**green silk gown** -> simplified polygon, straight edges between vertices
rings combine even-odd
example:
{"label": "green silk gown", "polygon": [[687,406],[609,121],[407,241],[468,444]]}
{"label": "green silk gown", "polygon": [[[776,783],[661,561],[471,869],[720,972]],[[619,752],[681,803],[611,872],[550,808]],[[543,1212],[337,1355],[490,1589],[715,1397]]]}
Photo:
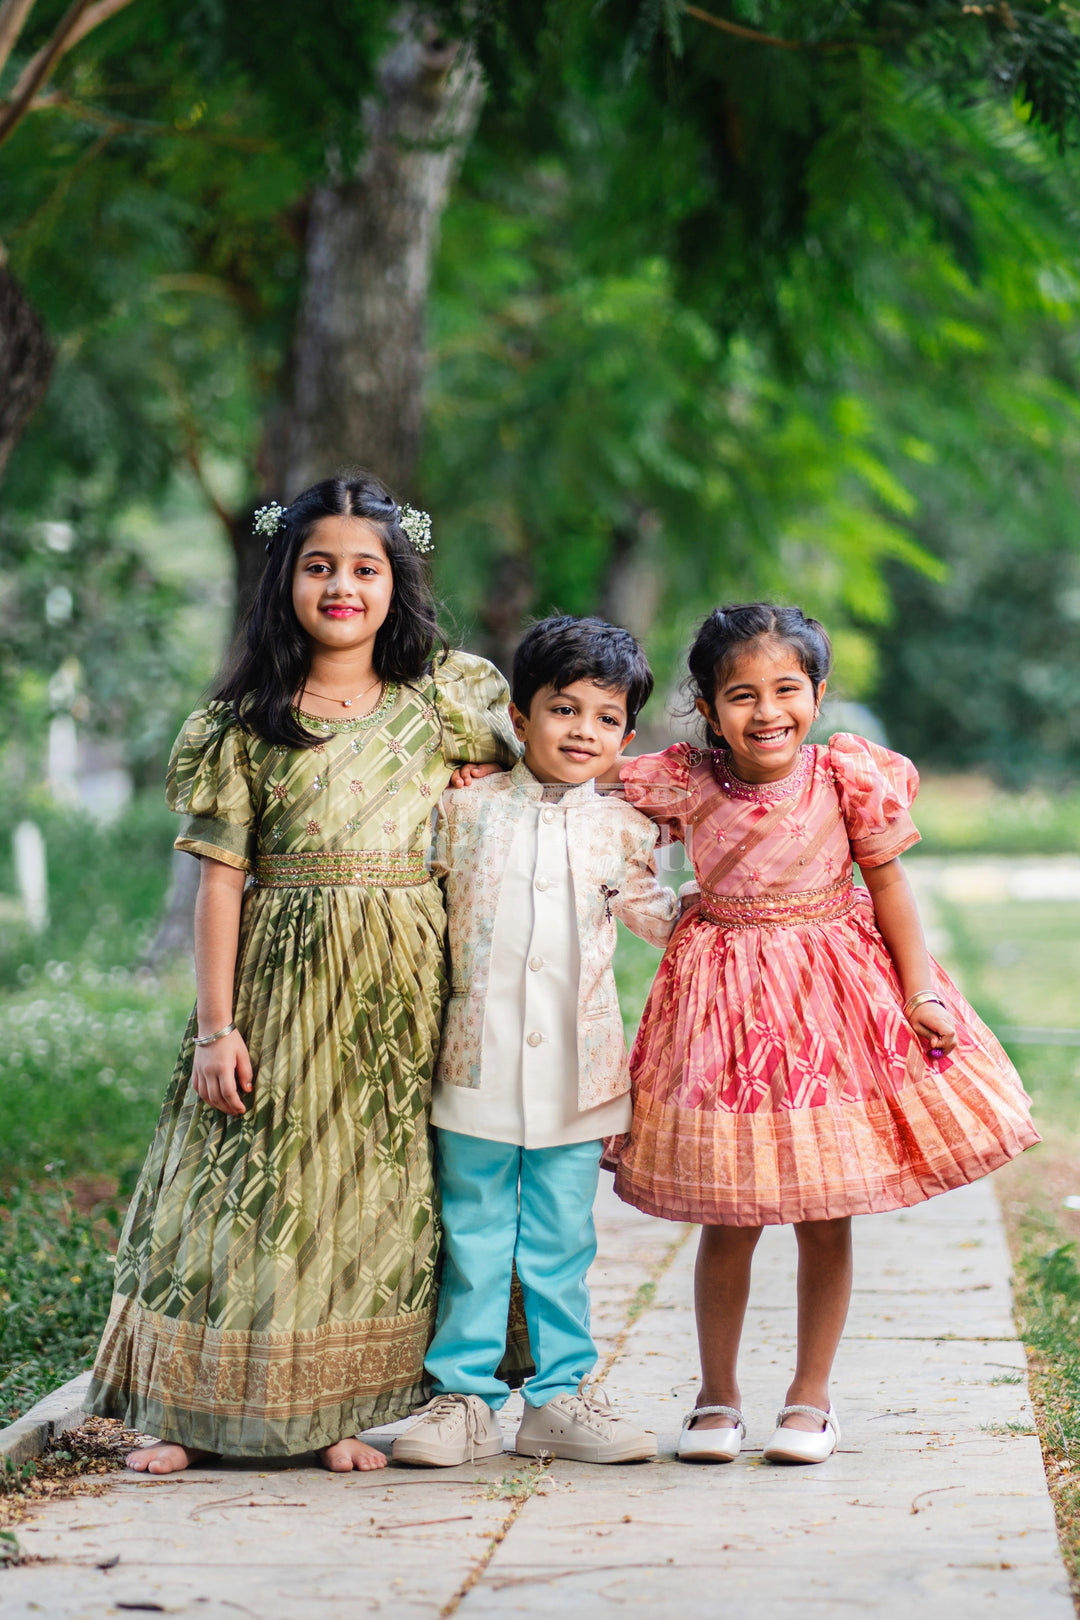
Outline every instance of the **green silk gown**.
{"label": "green silk gown", "polygon": [[241,731],[224,704],[199,708],[186,723],[169,762],[168,802],[189,818],[176,846],[250,873],[242,910],[234,1015],[255,1067],[255,1086],[241,1118],[205,1106],[190,1086],[196,1024],[193,1013],[120,1241],[113,1305],[94,1369],[88,1410],[190,1448],[244,1456],[297,1455],[406,1414],[426,1397],[422,1362],[432,1330],[436,1292],[437,1229],[427,1115],[446,986],[442,893],[425,868],[431,814],[457,760],[512,762],[516,755],[504,680],[486,661],[457,652],[412,686],[389,686],[375,712],[355,720],[302,719],[321,740],[312,750],[277,747]]}

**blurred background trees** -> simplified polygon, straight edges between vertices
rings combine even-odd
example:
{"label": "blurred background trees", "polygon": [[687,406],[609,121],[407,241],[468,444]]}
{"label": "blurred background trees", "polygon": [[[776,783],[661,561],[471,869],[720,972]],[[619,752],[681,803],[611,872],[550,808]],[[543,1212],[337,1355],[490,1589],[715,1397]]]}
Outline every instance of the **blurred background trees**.
{"label": "blurred background trees", "polygon": [[523,615],[556,607],[608,612],[644,635],[669,685],[692,621],[714,600],[765,593],[803,602],[837,630],[839,689],[874,704],[897,743],[940,768],[988,768],[1013,784],[1077,770],[1080,741],[1072,713],[1076,455],[1076,170],[1070,144],[1080,81],[1080,36],[1065,4],[963,6],[953,0],[737,0],[691,8],[670,0],[528,0],[471,4],[350,0],[320,8],[97,0],[71,44],[71,13],[54,0],[3,0],[0,219],[10,299],[0,294],[0,360],[49,381],[39,402],[29,381],[1,424],[14,444],[0,492],[2,721],[18,759],[7,777],[31,791],[47,770],[43,721],[58,712],[123,749],[139,777],[153,777],[175,721],[216,669],[262,558],[249,533],[252,507],[346,461],[368,462],[436,516],[438,583],[461,639],[507,662]]}

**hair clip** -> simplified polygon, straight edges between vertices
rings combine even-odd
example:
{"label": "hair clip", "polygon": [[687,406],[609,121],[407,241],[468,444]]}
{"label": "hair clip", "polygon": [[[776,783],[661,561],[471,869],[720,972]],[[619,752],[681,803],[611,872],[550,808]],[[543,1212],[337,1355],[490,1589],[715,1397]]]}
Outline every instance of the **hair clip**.
{"label": "hair clip", "polygon": [[400,508],[399,519],[402,528],[416,551],[422,554],[429,553],[433,548],[430,514],[406,505]]}
{"label": "hair clip", "polygon": [[253,533],[265,536],[267,541],[266,550],[269,552],[274,537],[282,525],[288,509],[283,507],[275,500],[255,510],[253,524]]}

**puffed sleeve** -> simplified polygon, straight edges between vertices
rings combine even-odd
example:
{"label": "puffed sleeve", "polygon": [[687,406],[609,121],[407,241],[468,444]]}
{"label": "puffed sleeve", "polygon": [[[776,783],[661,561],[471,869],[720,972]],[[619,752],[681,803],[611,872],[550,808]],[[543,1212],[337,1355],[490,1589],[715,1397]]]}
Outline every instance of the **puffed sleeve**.
{"label": "puffed sleeve", "polygon": [[188,719],[174,745],[166,777],[166,799],[171,809],[187,817],[182,831],[174,847],[248,872],[252,868],[256,833],[245,735],[236,724],[229,706],[216,703],[196,710]]}
{"label": "puffed sleeve", "polygon": [[523,750],[514,733],[508,712],[509,689],[505,679],[492,663],[477,656],[458,651],[450,654],[433,672],[437,708],[442,732],[444,761],[450,766],[458,762],[497,763],[510,768]]}
{"label": "puffed sleeve", "polygon": [[919,841],[920,836],[908,811],[918,791],[919,779],[916,768],[906,757],[852,734],[837,734],[830,739],[829,754],[838,787],[853,858],[860,866],[875,867],[892,860]]}
{"label": "puffed sleeve", "polygon": [[698,806],[700,791],[692,773],[692,764],[702,756],[687,743],[677,743],[660,753],[627,759],[620,768],[620,775],[627,801],[658,825],[669,828],[673,838],[682,841]]}

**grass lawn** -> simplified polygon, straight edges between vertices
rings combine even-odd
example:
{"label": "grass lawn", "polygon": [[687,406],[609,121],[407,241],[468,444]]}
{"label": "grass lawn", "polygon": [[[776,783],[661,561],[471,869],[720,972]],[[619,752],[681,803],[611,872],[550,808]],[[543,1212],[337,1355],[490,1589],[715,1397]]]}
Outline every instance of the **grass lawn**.
{"label": "grass lawn", "polygon": [[[1017,1317],[1028,1350],[1032,1392],[1059,1532],[1074,1595],[1080,1602],[1080,1279],[1076,1246],[1080,1239],[1080,1211],[1064,1208],[1065,1197],[1080,1195],[1080,1047],[1017,1045],[1010,1051],[1028,1089],[1043,1142],[996,1176],[1014,1261]],[[966,992],[992,1025],[1080,1027],[1080,904],[1016,903],[940,906],[940,918],[954,941],[956,964]]]}
{"label": "grass lawn", "polygon": [[[145,1155],[193,998],[193,978],[186,969],[158,978],[139,966],[140,955],[156,926],[168,881],[173,819],[155,796],[135,804],[111,829],[98,830],[84,818],[42,813],[49,861],[52,920],[44,935],[33,937],[6,925],[0,943],[0,1258],[0,1423],[12,1420],[42,1395],[86,1366],[102,1329],[111,1291],[112,1253],[122,1205]],[[0,890],[11,894],[13,874],[0,863]]]}

